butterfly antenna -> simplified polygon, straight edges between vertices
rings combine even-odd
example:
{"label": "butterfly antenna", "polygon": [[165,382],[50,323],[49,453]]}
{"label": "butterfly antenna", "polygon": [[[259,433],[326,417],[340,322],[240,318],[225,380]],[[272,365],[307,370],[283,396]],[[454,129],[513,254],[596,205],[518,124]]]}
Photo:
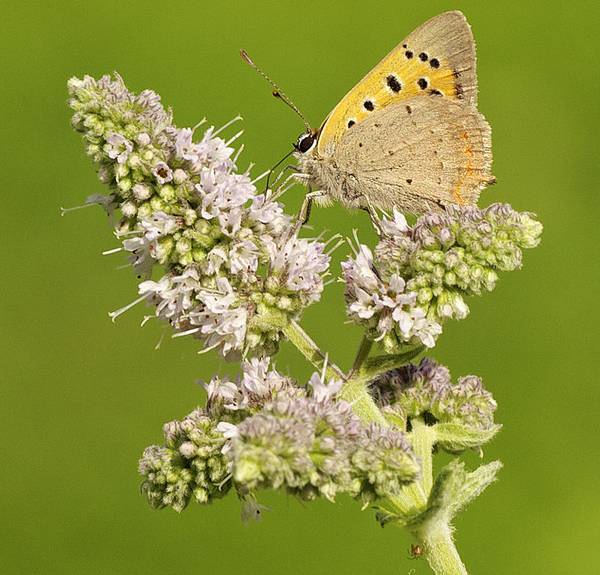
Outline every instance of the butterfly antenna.
{"label": "butterfly antenna", "polygon": [[240,53],[241,58],[265,79],[273,88],[273,96],[281,100],[301,118],[308,132],[313,132],[312,127],[305,117],[291,100],[268,75],[257,66],[249,56],[246,51],[242,49]]}

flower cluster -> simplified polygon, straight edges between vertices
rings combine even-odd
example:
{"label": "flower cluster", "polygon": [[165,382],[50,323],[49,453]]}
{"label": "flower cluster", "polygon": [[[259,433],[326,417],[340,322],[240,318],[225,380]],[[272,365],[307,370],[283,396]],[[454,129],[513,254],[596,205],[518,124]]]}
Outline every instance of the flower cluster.
{"label": "flower cluster", "polygon": [[[88,153],[97,165],[100,179],[110,187],[108,197],[91,197],[87,201],[100,203],[110,211],[119,210],[121,215],[116,230],[136,272],[147,279],[139,285],[140,299],[155,304],[157,316],[169,322],[177,331],[199,338],[205,346],[218,348],[224,356],[235,357],[242,353],[273,354],[282,331],[308,305],[319,299],[329,262],[324,243],[295,237],[291,220],[270,192],[259,194],[247,171],[241,174],[236,171],[234,151],[230,144],[239,134],[225,142],[211,126],[196,142],[193,129],[174,127],[170,111],[164,109],[157,94],[148,90],[135,95],[128,91],[120,77],[103,76],[99,81],[87,76],[82,80],[74,78],[69,82],[70,104],[74,111],[72,125],[84,135]],[[155,263],[163,267],[164,274],[157,282],[149,279]]]}
{"label": "flower cluster", "polygon": [[352,320],[366,328],[366,333],[373,339],[381,342],[386,350],[395,351],[398,346],[398,341],[423,344],[430,348],[434,346],[437,335],[441,333],[441,327],[438,323],[427,318],[424,309],[418,305],[416,292],[407,290],[405,280],[398,274],[392,274],[387,281],[382,278],[375,267],[371,251],[364,245],[359,245],[357,255],[342,263],[342,269],[346,286],[345,293],[348,314]]}
{"label": "flower cluster", "polygon": [[[232,143],[242,132],[225,141],[212,126],[196,137],[196,128],[177,128],[155,92],[130,93],[118,75],[69,81],[74,128],[81,133],[109,195],[89,197],[87,204],[99,204],[116,217],[116,235],[131,264],[140,278],[138,300],[111,314],[114,318],[140,301],[154,306],[154,316],[168,322],[179,336],[189,335],[201,341],[205,350],[216,348],[226,359],[241,360],[240,378],[214,377],[206,384],[207,402],[182,419],[165,424],[163,444],[148,446],[139,462],[143,493],[152,507],[182,510],[192,501],[206,505],[232,491],[243,501],[242,518],[258,518],[262,509],[255,496],[261,489],[281,489],[303,500],[349,495],[366,506],[375,503],[381,525],[391,522],[408,527],[436,572],[466,572],[452,544],[452,518],[494,480],[501,464],[495,461],[469,472],[457,457],[434,476],[432,456],[441,449],[454,454],[481,447],[501,429],[494,421],[496,403],[477,376],[465,376],[452,383],[448,369],[427,358],[418,365],[405,364],[435,344],[446,319],[462,319],[470,312],[464,297],[493,290],[499,272],[520,268],[523,250],[539,244],[542,227],[532,214],[515,212],[509,205],[449,206],[441,213],[425,213],[411,227],[399,211],[379,222],[380,240],[373,251],[359,243],[342,266],[347,314],[364,332],[350,372],[343,373],[296,322],[305,308],[320,299],[332,252],[322,240],[298,239],[298,228],[277,200],[288,184],[259,194],[248,170],[239,173]],[[284,335],[321,374],[315,373],[305,386],[274,369],[271,359]],[[373,341],[379,342],[385,353],[374,350]]]}
{"label": "flower cluster", "polygon": [[228,462],[223,452],[226,439],[215,423],[204,410],[196,409],[181,421],[174,421],[164,425],[165,446],[152,445],[146,449],[139,463],[139,471],[144,477],[142,489],[152,507],[159,508],[169,506],[178,511],[183,510],[192,498],[200,503],[209,503],[215,498],[224,496],[230,488],[228,469]]}
{"label": "flower cluster", "polygon": [[459,451],[467,447],[478,447],[490,439],[500,429],[494,422],[494,413],[497,405],[490,392],[484,389],[481,379],[475,376],[460,377],[456,384],[452,383],[449,371],[446,367],[438,364],[433,359],[425,358],[418,365],[408,364],[384,373],[371,382],[371,392],[386,417],[401,429],[409,431],[415,418],[421,418],[427,425],[436,427],[438,444],[450,451]]}
{"label": "flower cluster", "polygon": [[292,380],[269,368],[269,359],[254,359],[243,363],[242,377],[236,382],[213,378],[207,386],[208,400],[206,409],[197,409],[181,421],[167,424],[164,429],[165,445],[147,447],[139,464],[140,473],[144,476],[143,491],[153,507],[171,506],[180,512],[192,499],[200,503],[208,503],[225,494],[233,486],[242,498],[264,488],[283,488],[305,500],[321,496],[333,500],[338,493],[346,493],[366,503],[400,492],[401,486],[416,479],[419,466],[403,433],[396,429],[373,424],[365,425],[353,413],[350,404],[336,398],[342,382],[334,381],[326,383],[315,373],[306,387],[300,387]]}
{"label": "flower cluster", "polygon": [[516,270],[522,265],[522,249],[535,247],[540,241],[542,226],[531,213],[518,213],[506,204],[494,204],[484,209],[473,206],[447,206],[445,213],[428,213],[420,217],[413,227],[409,227],[403,215],[394,210],[394,218],[382,220],[382,235],[373,256],[366,246],[359,246],[357,255],[343,264],[349,317],[368,329],[372,339],[381,340],[385,349],[391,353],[395,352],[404,344],[421,344],[432,347],[444,321],[449,318],[463,319],[468,314],[469,308],[464,300],[465,296],[481,294],[494,288],[498,277],[497,272]]}
{"label": "flower cluster", "polygon": [[414,480],[418,473],[419,467],[402,432],[373,424],[364,426],[353,413],[349,404],[342,401],[319,401],[311,397],[279,400],[269,403],[260,413],[244,420],[238,427],[238,434],[233,444],[234,464],[234,479],[250,489],[285,487],[288,491],[305,499],[312,499],[320,495],[333,500],[338,493],[347,493],[368,503],[377,498],[399,493],[401,486]]}

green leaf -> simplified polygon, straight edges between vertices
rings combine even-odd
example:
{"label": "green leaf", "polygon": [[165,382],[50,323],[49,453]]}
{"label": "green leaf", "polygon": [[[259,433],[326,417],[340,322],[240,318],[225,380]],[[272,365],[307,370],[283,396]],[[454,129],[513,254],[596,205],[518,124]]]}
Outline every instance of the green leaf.
{"label": "green leaf", "polygon": [[502,466],[501,462],[497,461],[481,466],[472,472],[467,472],[463,461],[455,459],[442,469],[435,481],[429,497],[427,510],[421,515],[420,522],[432,520],[441,520],[449,524],[455,515],[482,492],[496,479],[496,475]]}
{"label": "green leaf", "polygon": [[435,442],[440,447],[452,453],[457,453],[469,449],[478,448],[492,439],[502,427],[501,425],[495,425],[486,429],[480,429],[459,423],[438,423],[434,426],[435,434]]}

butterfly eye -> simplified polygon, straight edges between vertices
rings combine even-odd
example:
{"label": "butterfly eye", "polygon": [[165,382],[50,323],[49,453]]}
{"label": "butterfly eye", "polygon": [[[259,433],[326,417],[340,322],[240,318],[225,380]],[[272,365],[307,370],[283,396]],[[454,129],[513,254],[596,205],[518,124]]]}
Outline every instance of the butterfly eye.
{"label": "butterfly eye", "polygon": [[302,153],[305,153],[310,150],[313,146],[316,138],[313,134],[302,134],[298,139],[297,143],[295,146],[298,151]]}

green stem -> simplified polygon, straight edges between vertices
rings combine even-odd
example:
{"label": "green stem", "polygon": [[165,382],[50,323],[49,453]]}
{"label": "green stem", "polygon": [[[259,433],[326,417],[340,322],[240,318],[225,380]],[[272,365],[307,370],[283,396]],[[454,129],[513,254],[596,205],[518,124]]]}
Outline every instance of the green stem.
{"label": "green stem", "polygon": [[414,452],[419,461],[421,468],[421,475],[417,480],[404,487],[399,495],[390,499],[391,504],[398,509],[399,512],[405,515],[409,514],[416,515],[423,512],[427,507],[429,495],[433,484],[433,473],[432,454],[433,444],[435,440],[433,429],[425,424],[421,418],[416,418],[411,421],[412,425],[412,430],[409,435],[410,442]]}
{"label": "green stem", "polygon": [[333,363],[329,361],[326,355],[322,352],[314,341],[310,337],[300,326],[297,322],[292,321],[284,329],[285,334],[289,340],[316,369],[322,371],[327,360],[325,372],[327,377],[333,379],[345,379],[343,372]]}
{"label": "green stem", "polygon": [[426,558],[433,572],[437,575],[468,575],[466,568],[463,563],[454,544],[452,537],[452,531],[449,525],[443,522],[436,522],[432,523],[428,523],[416,532],[415,535],[422,547]]}
{"label": "green stem", "polygon": [[418,346],[398,354],[389,354],[379,355],[366,359],[362,364],[359,373],[362,378],[371,379],[382,373],[401,366],[407,363],[416,357],[424,351],[424,346]]}
{"label": "green stem", "polygon": [[[338,366],[327,361],[326,357],[316,344],[296,322],[292,321],[284,330],[287,337],[312,365],[320,371],[325,367],[325,372],[328,378],[344,379],[345,383],[340,393],[340,398],[350,403],[355,414],[365,423],[375,423],[385,426],[390,425],[374,401],[368,389],[368,382],[381,373],[407,363],[423,351],[423,347],[418,347],[401,354],[385,355],[368,358],[373,343],[363,337],[351,371],[346,377]],[[401,493],[389,499],[389,503],[404,515],[417,514],[425,510],[433,482],[432,465],[433,430],[417,417],[412,422],[410,437],[414,452],[421,462],[422,472],[418,480],[402,489]],[[426,558],[435,575],[468,575],[453,542],[451,528],[446,522],[431,519],[413,528],[412,532],[422,547]]]}
{"label": "green stem", "polygon": [[373,345],[373,341],[365,335],[362,339],[350,372],[349,371],[348,377],[351,378],[355,373],[359,372],[363,364],[367,359]]}
{"label": "green stem", "polygon": [[383,426],[388,426],[389,424],[375,403],[369,392],[365,381],[359,378],[350,378],[345,383],[340,393],[339,397],[349,403],[352,407],[353,412],[365,423],[377,423]]}
{"label": "green stem", "polygon": [[421,476],[419,481],[425,494],[428,496],[431,491],[433,483],[433,474],[432,453],[435,440],[435,433],[433,427],[426,425],[421,418],[416,418],[411,420],[412,428],[410,435],[410,441],[414,452],[421,462]]}

